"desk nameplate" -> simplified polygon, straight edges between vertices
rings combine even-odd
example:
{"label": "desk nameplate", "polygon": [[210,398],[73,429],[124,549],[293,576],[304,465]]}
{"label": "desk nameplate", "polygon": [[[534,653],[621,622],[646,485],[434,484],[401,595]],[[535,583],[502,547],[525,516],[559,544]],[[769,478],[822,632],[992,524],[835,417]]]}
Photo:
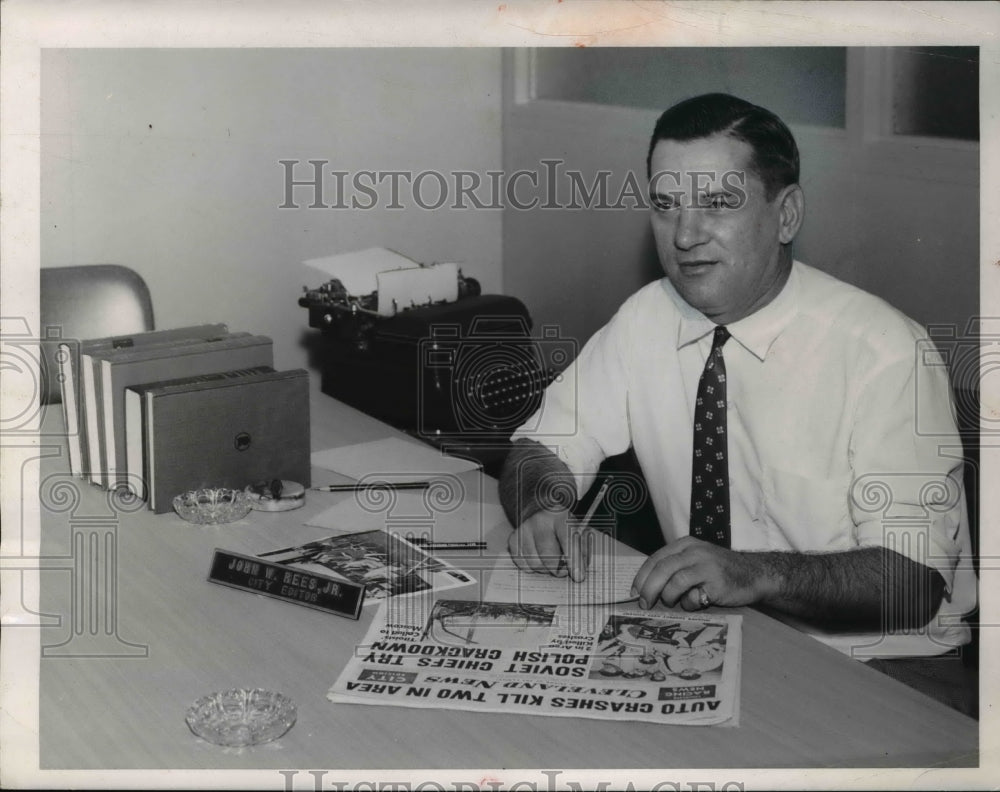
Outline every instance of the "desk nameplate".
{"label": "desk nameplate", "polygon": [[269,563],[258,558],[216,548],[208,578],[212,582],[355,619],[359,618],[364,600],[365,585],[293,569],[281,564]]}

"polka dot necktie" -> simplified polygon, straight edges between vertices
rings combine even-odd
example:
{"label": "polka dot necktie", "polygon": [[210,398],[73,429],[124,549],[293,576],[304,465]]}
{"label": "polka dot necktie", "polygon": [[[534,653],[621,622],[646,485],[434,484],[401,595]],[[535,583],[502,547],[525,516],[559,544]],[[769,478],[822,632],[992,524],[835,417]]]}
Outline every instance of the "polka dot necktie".
{"label": "polka dot necktie", "polygon": [[715,330],[712,348],[699,381],[694,417],[690,531],[691,536],[726,547],[730,547],[730,507],[727,444],[727,402],[726,373],[722,347],[731,335],[725,327],[719,325]]}

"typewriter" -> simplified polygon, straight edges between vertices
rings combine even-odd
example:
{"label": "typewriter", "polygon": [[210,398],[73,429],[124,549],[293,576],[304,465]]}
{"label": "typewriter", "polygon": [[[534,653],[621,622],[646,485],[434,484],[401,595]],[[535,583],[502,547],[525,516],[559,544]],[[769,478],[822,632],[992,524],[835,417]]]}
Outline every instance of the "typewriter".
{"label": "typewriter", "polygon": [[507,450],[511,433],[538,410],[545,387],[574,359],[575,343],[560,337],[555,328],[543,327],[541,337],[531,336],[532,322],[524,303],[510,296],[483,295],[476,279],[464,277],[456,265],[415,265],[380,276],[376,291],[353,295],[336,276],[314,288],[305,288],[298,305],[307,309],[309,326],[320,331],[311,339],[315,365],[320,366],[322,391],[419,438],[456,454],[476,459],[490,474],[497,474]]}

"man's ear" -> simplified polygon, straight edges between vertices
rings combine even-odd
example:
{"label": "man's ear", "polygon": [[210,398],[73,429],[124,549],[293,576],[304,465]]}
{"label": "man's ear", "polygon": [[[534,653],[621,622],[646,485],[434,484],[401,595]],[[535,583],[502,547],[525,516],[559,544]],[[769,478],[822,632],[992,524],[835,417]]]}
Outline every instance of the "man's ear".
{"label": "man's ear", "polygon": [[784,187],[777,198],[779,205],[779,241],[783,244],[787,244],[793,241],[800,228],[804,218],[804,195],[801,188],[797,183]]}

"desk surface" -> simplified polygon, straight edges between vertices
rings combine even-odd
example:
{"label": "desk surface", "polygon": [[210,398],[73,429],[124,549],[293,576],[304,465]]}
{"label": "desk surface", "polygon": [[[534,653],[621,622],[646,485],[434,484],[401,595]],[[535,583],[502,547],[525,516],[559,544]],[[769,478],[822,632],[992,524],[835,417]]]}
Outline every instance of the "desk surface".
{"label": "desk surface", "polygon": [[[165,768],[671,768],[891,767],[974,766],[978,763],[978,723],[751,609],[744,610],[741,724],[736,728],[664,726],[638,723],[331,704],[325,695],[369,625],[371,607],[356,621],[209,583],[205,578],[214,547],[254,553],[328,535],[330,531],[301,525],[304,518],[334,503],[332,494],[311,492],[305,508],[285,514],[254,513],[239,523],[214,527],[190,526],[171,514],[156,516],[141,509],[128,514],[109,508],[107,494],[68,475],[65,450],[41,462],[43,555],[92,564],[92,578],[108,582],[106,598],[73,588],[72,565],[42,572],[41,610],[50,625],[41,628],[40,697],[40,763],[42,769]],[[217,748],[193,737],[183,718],[189,703],[210,691],[254,685],[284,692],[298,704],[298,722],[279,742],[240,751]],[[312,405],[314,449],[391,436],[396,431],[319,393]],[[504,531],[493,531],[490,552],[454,560],[463,568],[490,568],[493,552],[503,552]],[[494,481],[472,472],[485,499],[497,502]],[[317,470],[317,484],[329,475]]]}

